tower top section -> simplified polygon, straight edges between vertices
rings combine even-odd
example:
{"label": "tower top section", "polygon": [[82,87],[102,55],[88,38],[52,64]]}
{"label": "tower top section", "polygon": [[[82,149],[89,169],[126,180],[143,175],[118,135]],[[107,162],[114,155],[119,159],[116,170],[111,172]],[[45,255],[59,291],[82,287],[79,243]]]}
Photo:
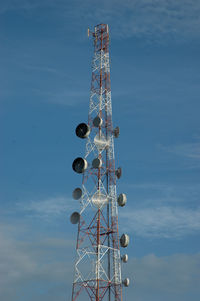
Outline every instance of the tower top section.
{"label": "tower top section", "polygon": [[92,32],[88,27],[88,37],[91,36],[93,37],[94,43],[94,47],[96,52],[102,51],[107,52],[109,51],[109,31],[108,24],[99,24],[94,27],[94,32]]}

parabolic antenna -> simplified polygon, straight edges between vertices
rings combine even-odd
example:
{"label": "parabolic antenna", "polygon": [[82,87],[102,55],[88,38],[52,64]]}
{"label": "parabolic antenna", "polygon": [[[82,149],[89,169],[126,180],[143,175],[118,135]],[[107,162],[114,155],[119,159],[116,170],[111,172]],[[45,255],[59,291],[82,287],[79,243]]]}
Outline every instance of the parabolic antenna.
{"label": "parabolic antenna", "polygon": [[94,142],[99,151],[101,151],[106,147],[109,145],[108,139],[107,141],[105,137],[102,133],[101,135],[97,134],[94,138]]}
{"label": "parabolic antenna", "polygon": [[80,157],[76,158],[73,162],[72,167],[75,172],[79,173],[83,173],[87,168],[88,164],[86,160]]}
{"label": "parabolic antenna", "polygon": [[126,254],[124,254],[121,258],[124,263],[127,263],[128,261],[128,255]]}
{"label": "parabolic antenna", "polygon": [[128,287],[130,283],[130,282],[129,278],[125,278],[123,281],[123,285],[126,287]]}
{"label": "parabolic antenna", "polygon": [[96,207],[100,208],[104,206],[108,203],[108,199],[107,195],[104,194],[99,191],[97,191],[92,197],[92,202]]}
{"label": "parabolic antenna", "polygon": [[82,194],[82,189],[80,188],[75,188],[72,195],[75,200],[77,200],[81,198]]}
{"label": "parabolic antenna", "polygon": [[115,138],[118,138],[120,133],[119,127],[118,126],[113,130],[113,134]]}
{"label": "parabolic antenna", "polygon": [[126,234],[122,234],[121,238],[120,239],[120,243],[121,247],[125,247],[124,248],[128,246],[129,242],[129,236]]}
{"label": "parabolic antenna", "polygon": [[80,218],[80,214],[77,212],[76,212],[72,213],[72,215],[70,216],[70,220],[72,224],[77,224],[79,222]]}
{"label": "parabolic antenna", "polygon": [[119,206],[123,207],[123,205],[124,207],[127,201],[127,198],[125,194],[123,193],[119,195],[117,201]]}
{"label": "parabolic antenna", "polygon": [[120,166],[115,172],[117,178],[120,179],[122,175],[122,169]]}
{"label": "parabolic antenna", "polygon": [[93,169],[94,168],[100,168],[102,165],[102,160],[98,158],[95,158],[92,162]]}
{"label": "parabolic antenna", "polygon": [[76,134],[78,137],[83,139],[88,137],[90,133],[90,129],[88,125],[86,123],[83,123],[79,124],[76,128]]}
{"label": "parabolic antenna", "polygon": [[99,116],[97,116],[93,119],[93,123],[94,127],[98,127],[102,125],[103,121]]}

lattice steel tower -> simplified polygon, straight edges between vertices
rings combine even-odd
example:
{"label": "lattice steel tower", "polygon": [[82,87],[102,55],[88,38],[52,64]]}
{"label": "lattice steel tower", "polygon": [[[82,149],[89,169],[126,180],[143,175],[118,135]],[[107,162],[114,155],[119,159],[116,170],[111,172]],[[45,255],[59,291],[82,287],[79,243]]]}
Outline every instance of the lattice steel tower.
{"label": "lattice steel tower", "polygon": [[76,250],[76,257],[74,277],[72,292],[72,301],[78,300],[83,301],[91,300],[96,301],[106,300],[111,301],[122,301],[122,286],[129,286],[129,278],[122,281],[121,274],[121,262],[127,262],[128,258],[128,254],[120,255],[120,247],[127,247],[129,240],[129,235],[123,234],[119,240],[118,223],[118,206],[123,207],[126,203],[126,195],[122,193],[117,198],[116,185],[116,180],[121,177],[121,168],[116,169],[115,165],[114,150],[114,138],[119,137],[119,127],[113,128],[112,121],[112,111],[110,77],[109,54],[109,38],[108,25],[104,24],[100,24],[94,28],[94,32],[88,31],[88,36],[92,36],[94,44],[94,55],[92,63],[92,75],[88,123],[82,123],[77,126],[76,130],[76,134],[79,138],[86,139],[86,149],[85,156],[76,158],[71,166],[76,173],[82,174],[82,187],[75,188],[73,192],[73,198],[80,201],[80,212],[74,212],[71,216],[71,222],[78,225],[78,232]]}

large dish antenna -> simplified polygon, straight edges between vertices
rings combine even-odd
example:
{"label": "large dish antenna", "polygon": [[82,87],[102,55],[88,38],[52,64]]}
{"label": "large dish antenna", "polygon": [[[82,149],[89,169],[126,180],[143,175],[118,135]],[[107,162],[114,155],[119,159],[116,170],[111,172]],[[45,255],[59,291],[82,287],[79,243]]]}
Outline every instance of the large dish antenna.
{"label": "large dish antenna", "polygon": [[88,164],[86,160],[80,157],[76,158],[73,162],[72,167],[75,172],[79,173],[83,173],[87,168]]}
{"label": "large dish antenna", "polygon": [[80,123],[76,128],[76,134],[78,137],[83,139],[88,137],[90,133],[90,129],[88,125],[85,123]]}

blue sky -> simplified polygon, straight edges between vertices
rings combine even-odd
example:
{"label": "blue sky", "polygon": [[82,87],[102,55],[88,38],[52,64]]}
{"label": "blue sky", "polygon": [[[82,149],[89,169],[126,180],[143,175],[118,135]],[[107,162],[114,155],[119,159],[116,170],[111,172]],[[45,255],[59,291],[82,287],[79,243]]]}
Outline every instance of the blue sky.
{"label": "blue sky", "polygon": [[87,37],[87,28],[100,23],[108,23],[110,30],[111,81],[114,125],[120,125],[120,137],[115,142],[116,164],[123,167],[123,177],[119,180],[117,190],[126,193],[128,198],[127,206],[119,210],[119,233],[128,232],[132,238],[128,248],[129,264],[123,267],[123,276],[130,276],[131,286],[124,290],[124,300],[149,301],[181,301],[199,301],[200,263],[200,201],[200,118],[199,54],[200,48],[200,2],[193,0],[139,0],[83,1],[27,0],[9,1],[2,0],[0,4],[0,134],[1,138],[0,157],[0,245],[0,299],[6,301],[59,301],[70,300],[77,228],[69,223],[70,214],[79,208],[79,204],[72,200],[71,193],[81,182],[80,176],[73,173],[71,163],[76,156],[84,153],[84,143],[75,137],[74,130],[77,124],[87,120],[91,77],[92,43]]}

